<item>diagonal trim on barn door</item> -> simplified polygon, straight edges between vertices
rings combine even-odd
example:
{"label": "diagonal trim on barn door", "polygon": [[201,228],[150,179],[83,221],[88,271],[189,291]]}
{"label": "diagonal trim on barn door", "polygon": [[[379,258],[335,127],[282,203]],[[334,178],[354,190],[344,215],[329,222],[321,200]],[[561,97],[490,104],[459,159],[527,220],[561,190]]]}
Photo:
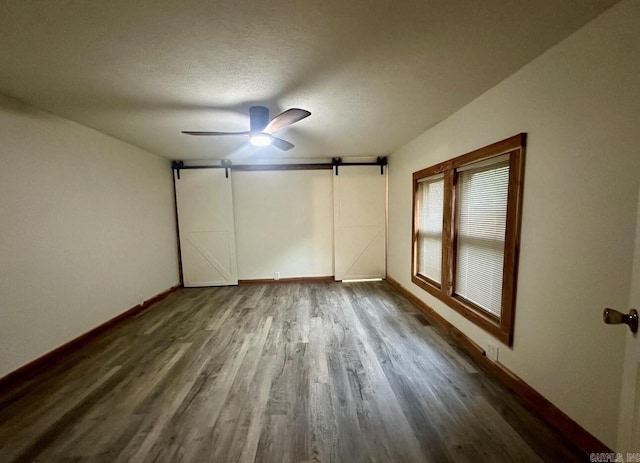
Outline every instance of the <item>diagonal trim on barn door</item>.
{"label": "diagonal trim on barn door", "polygon": [[[227,281],[231,280],[231,269],[225,268],[224,264],[219,261],[215,256],[208,251],[202,245],[194,236],[198,233],[203,233],[201,232],[192,232],[185,237],[188,242],[210,265],[214,269]],[[228,235],[228,232],[214,232],[220,234]],[[227,254],[227,258],[229,257]]]}
{"label": "diagonal trim on barn door", "polygon": [[[380,231],[378,231],[372,235],[372,236],[366,243],[362,248],[360,252],[355,252],[351,258],[347,261],[348,263],[344,272],[343,271],[344,276],[354,276],[349,274],[353,268],[371,247],[378,238],[383,233]],[[344,227],[343,230],[347,228],[362,230],[371,229],[375,230],[378,227]],[[363,276],[361,275],[355,275],[358,276]]]}

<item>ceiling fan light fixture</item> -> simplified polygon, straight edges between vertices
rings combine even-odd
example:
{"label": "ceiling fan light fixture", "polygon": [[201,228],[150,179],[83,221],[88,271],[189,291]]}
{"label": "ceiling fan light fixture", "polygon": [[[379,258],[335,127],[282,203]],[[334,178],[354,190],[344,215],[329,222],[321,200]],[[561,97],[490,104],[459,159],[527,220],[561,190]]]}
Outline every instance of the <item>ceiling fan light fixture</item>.
{"label": "ceiling fan light fixture", "polygon": [[285,140],[273,136],[274,133],[287,127],[311,115],[309,111],[298,108],[289,108],[269,121],[269,111],[266,107],[258,106],[252,106],[250,109],[250,131],[234,132],[190,131],[182,131],[184,134],[196,136],[240,136],[247,137],[252,145],[259,147],[263,147],[271,145],[280,150],[287,151],[295,147],[293,144]]}
{"label": "ceiling fan light fixture", "polygon": [[270,135],[263,133],[256,133],[258,134],[254,134],[250,135],[250,143],[255,146],[262,147],[270,145],[272,142],[272,138]]}

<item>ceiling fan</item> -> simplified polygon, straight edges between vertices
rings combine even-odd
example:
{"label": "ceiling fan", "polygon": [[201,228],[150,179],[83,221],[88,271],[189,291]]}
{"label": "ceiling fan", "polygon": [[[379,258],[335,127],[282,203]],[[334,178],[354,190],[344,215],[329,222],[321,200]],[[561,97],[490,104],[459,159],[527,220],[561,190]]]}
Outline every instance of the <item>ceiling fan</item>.
{"label": "ceiling fan", "polygon": [[185,134],[200,136],[218,136],[237,135],[249,137],[251,143],[255,146],[265,146],[272,145],[284,151],[291,149],[295,146],[287,141],[273,136],[274,133],[303,119],[312,114],[309,111],[297,108],[292,108],[285,111],[269,120],[269,109],[263,106],[252,106],[249,111],[250,121],[250,130],[239,132],[215,132],[193,131],[181,131]]}

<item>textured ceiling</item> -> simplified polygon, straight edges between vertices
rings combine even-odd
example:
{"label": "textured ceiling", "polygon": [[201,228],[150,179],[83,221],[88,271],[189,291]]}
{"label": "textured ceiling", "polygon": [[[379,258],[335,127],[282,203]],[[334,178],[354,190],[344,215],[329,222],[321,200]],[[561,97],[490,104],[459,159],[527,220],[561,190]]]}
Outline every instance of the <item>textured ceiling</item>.
{"label": "textured ceiling", "polygon": [[[226,0],[1,0],[0,5],[0,92],[93,128],[171,159],[294,159],[384,155],[391,152],[460,108],[612,5],[616,0],[274,0],[270,1]],[[248,107],[257,103],[268,107],[274,115],[292,106],[311,110],[312,116],[277,133],[297,146],[286,153],[272,148],[254,148],[242,137],[192,137],[179,133],[183,130],[239,131],[248,129]]]}

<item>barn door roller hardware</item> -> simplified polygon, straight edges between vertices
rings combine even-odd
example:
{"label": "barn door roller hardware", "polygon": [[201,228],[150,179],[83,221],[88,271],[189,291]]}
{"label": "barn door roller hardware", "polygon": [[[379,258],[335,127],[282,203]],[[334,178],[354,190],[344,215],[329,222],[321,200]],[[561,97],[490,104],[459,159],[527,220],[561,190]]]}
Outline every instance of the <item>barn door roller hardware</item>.
{"label": "barn door roller hardware", "polygon": [[339,157],[336,157],[332,158],[332,166],[336,167],[335,168],[335,175],[337,176],[339,173],[339,167],[342,163],[342,159]]}
{"label": "barn door roller hardware", "polygon": [[334,157],[331,164],[335,169],[335,175],[339,175],[339,166],[359,166],[380,165],[380,174],[384,176],[384,168],[387,164],[387,157],[377,157],[376,162],[364,162],[344,163],[340,157]]}
{"label": "barn door roller hardware", "polygon": [[380,167],[380,174],[383,175],[384,175],[384,166],[388,165],[387,164],[387,157],[377,157],[376,164],[378,164]]}
{"label": "barn door roller hardware", "polygon": [[173,170],[176,171],[176,175],[178,180],[180,179],[180,170],[184,168],[184,162],[182,161],[172,161],[171,165]]}
{"label": "barn door roller hardware", "polygon": [[231,168],[232,162],[229,160],[222,160],[221,163],[222,166],[224,166],[225,172],[225,178],[229,178],[229,169]]}

